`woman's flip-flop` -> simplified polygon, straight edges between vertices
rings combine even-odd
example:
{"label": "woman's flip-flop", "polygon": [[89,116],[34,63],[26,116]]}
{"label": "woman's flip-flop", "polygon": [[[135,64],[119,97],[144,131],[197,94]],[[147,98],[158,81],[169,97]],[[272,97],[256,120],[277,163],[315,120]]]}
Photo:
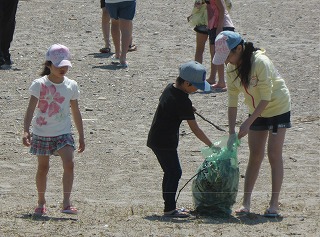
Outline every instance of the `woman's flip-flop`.
{"label": "woman's flip-flop", "polygon": [[237,210],[235,212],[237,216],[246,215],[250,213],[250,210],[247,208],[243,207],[241,208],[240,208]]}
{"label": "woman's flip-flop", "polygon": [[69,206],[65,207],[65,208],[61,210],[61,213],[70,214],[78,214],[78,210],[74,207],[70,206]]}

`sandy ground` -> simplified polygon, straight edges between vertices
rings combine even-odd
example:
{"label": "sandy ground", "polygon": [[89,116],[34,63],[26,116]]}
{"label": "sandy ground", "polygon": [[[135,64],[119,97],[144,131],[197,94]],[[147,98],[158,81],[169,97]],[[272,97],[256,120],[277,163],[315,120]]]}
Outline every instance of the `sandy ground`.
{"label": "sandy ground", "polygon": [[[134,40],[139,50],[128,54],[129,68],[118,70],[112,66],[110,55],[99,54],[99,48],[103,46],[102,34],[100,29],[101,13],[98,0],[80,1],[19,0],[16,29],[11,53],[15,64],[9,70],[0,70],[1,83],[0,96],[1,119],[0,124],[0,145],[0,236],[309,236],[319,236],[320,191],[319,160],[319,1],[275,1],[233,1],[232,17],[237,31],[244,35],[246,39],[265,49],[285,79],[292,95],[292,129],[288,130],[284,148],[285,175],[280,202],[283,218],[271,220],[261,215],[267,206],[270,196],[270,169],[266,158],[263,164],[254,192],[252,203],[252,215],[239,218],[234,215],[228,218],[199,217],[187,219],[168,219],[162,217],[163,202],[161,195],[162,172],[153,153],[146,146],[146,138],[162,89],[170,82],[174,81],[180,64],[193,58],[195,50],[195,34],[185,19],[191,12],[193,1],[186,2],[163,0],[154,2],[148,1],[137,1],[137,12],[134,22]],[[62,187],[61,183],[62,167],[59,157],[52,158],[48,181],[47,196],[48,216],[33,219],[32,214],[37,201],[35,182],[36,158],[28,154],[28,148],[22,146],[23,117],[28,101],[28,88],[41,70],[47,48],[54,43],[60,43],[69,47],[73,56],[73,68],[68,72],[68,77],[77,81],[81,90],[80,108],[83,115],[86,139],[86,151],[80,155],[76,154],[75,182],[72,197],[73,203],[81,212],[76,216],[70,216],[59,213],[62,199]],[[199,151],[202,145],[183,122],[179,150],[183,172],[179,188],[186,183],[203,161]],[[196,93],[190,96],[199,113],[227,130],[226,108],[227,93]],[[193,209],[191,187],[190,183],[180,194],[178,205]],[[244,138],[239,150],[240,174],[244,175],[248,158],[247,142]],[[207,123],[198,118],[200,125],[212,140],[217,140],[226,133],[217,130]],[[241,178],[235,210],[241,203],[244,178]],[[246,117],[247,111],[242,103],[238,123]],[[210,65],[209,53],[206,48],[204,64],[208,69]]]}

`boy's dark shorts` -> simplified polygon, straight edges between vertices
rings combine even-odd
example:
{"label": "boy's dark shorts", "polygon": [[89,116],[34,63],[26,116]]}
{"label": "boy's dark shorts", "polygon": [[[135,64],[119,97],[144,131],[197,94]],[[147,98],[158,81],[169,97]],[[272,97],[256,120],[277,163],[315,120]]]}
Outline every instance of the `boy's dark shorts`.
{"label": "boy's dark shorts", "polygon": [[208,35],[208,29],[206,25],[198,25],[194,28],[194,32],[195,30],[198,34],[199,33],[203,34]]}
{"label": "boy's dark shorts", "polygon": [[[215,43],[216,35],[217,37],[216,32],[217,28],[212,28],[214,29],[209,29],[208,32],[209,37],[210,45],[214,45]],[[233,27],[223,27],[223,31],[233,31],[236,29]]]}
{"label": "boy's dark shorts", "polygon": [[250,130],[257,131],[273,130],[272,131],[272,133],[277,133],[277,129],[280,128],[291,128],[290,116],[291,118],[290,111],[273,117],[267,118],[259,117],[254,121],[250,127]]}
{"label": "boy's dark shorts", "polygon": [[108,11],[111,18],[116,20],[120,19],[129,20],[133,20],[135,14],[136,8],[136,1],[123,1],[125,2],[113,3],[106,3],[105,5]]}

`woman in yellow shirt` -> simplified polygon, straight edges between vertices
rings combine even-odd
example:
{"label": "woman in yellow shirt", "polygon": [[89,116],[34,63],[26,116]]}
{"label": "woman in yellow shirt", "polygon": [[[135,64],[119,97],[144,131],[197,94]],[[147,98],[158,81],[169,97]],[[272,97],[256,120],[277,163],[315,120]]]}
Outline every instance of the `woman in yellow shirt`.
{"label": "woman in yellow shirt", "polygon": [[248,134],[248,140],[250,155],[245,177],[244,190],[244,195],[242,207],[236,210],[236,214],[246,214],[250,212],[251,200],[251,196],[259,171],[264,155],[267,141],[268,141],[267,150],[272,176],[272,193],[269,207],[265,210],[265,217],[278,217],[279,199],[279,195],[283,179],[283,167],[282,152],[286,129],[291,127],[290,116],[291,103],[289,91],[285,84],[285,82],[278,72],[269,58],[265,55],[265,51],[254,47],[252,42],[246,42],[238,33],[230,31],[222,31],[217,37],[215,43],[216,52],[213,59],[213,64],[220,65],[226,63],[227,67],[228,107],[228,114],[230,141],[235,138],[235,127],[237,114],[238,96],[242,92],[245,99],[244,103],[248,106],[249,112],[249,117],[241,124],[238,134],[239,139]]}

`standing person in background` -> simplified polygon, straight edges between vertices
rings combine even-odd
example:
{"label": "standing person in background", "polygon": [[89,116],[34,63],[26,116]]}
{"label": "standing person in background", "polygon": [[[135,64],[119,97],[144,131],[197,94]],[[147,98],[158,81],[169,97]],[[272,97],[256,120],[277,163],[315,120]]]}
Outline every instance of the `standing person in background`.
{"label": "standing person in background", "polygon": [[10,52],[9,52],[11,41],[12,43],[15,28],[16,20],[15,20],[18,3],[19,0],[0,0],[0,67],[3,65],[8,65],[8,66],[12,65],[11,56]]}
{"label": "standing person in background", "polygon": [[242,138],[248,134],[248,143],[250,152],[248,165],[245,176],[244,191],[244,195],[242,207],[236,210],[236,214],[246,214],[250,212],[252,191],[258,176],[260,167],[264,156],[266,143],[268,142],[267,150],[269,161],[271,167],[272,185],[271,199],[264,215],[267,217],[278,217],[279,201],[279,196],[283,179],[283,162],[282,153],[286,130],[291,127],[290,117],[291,101],[289,91],[283,79],[271,61],[265,54],[265,50],[254,47],[252,42],[245,42],[238,33],[230,31],[223,31],[216,37],[215,46],[216,51],[213,60],[214,65],[220,65],[227,63],[228,108],[229,132],[230,136],[228,144],[232,144],[235,137],[235,128],[237,113],[238,97],[241,92],[245,98],[245,103],[248,107],[249,111],[249,116],[241,125],[237,137]]}
{"label": "standing person in background", "polygon": [[[48,50],[46,54],[46,59],[43,70],[41,74],[41,78],[34,80],[29,89],[31,94],[28,107],[24,119],[24,127],[23,144],[30,147],[30,153],[37,156],[38,160],[38,168],[36,176],[36,182],[38,193],[38,205],[35,211],[35,215],[43,215],[47,213],[45,196],[47,181],[47,176],[49,169],[49,159],[51,155],[60,155],[63,165],[63,206],[61,212],[69,214],[77,214],[77,209],[71,205],[70,198],[74,177],[74,154],[75,146],[71,131],[71,126],[70,109],[79,135],[79,145],[78,152],[83,152],[85,148],[83,125],[82,118],[78,105],[79,90],[76,81],[68,79],[65,75],[71,66],[69,48],[59,44],[54,44]],[[30,126],[32,122],[32,134],[30,134]]]}
{"label": "standing person in background", "polygon": [[112,20],[111,23],[111,32],[115,49],[115,53],[113,56],[113,63],[118,65],[119,67],[128,68],[128,63],[126,57],[129,47],[132,42],[132,30],[133,26],[132,21],[134,17],[136,8],[136,0],[129,0],[125,1],[121,0],[105,0],[106,7]]}
{"label": "standing person in background", "polygon": [[102,48],[100,50],[101,53],[109,53],[111,52],[110,35],[110,17],[108,12],[105,6],[105,0],[99,0],[101,1],[100,4],[102,11],[102,18],[101,25],[105,46]]}
{"label": "standing person in background", "polygon": [[[100,4],[102,11],[102,18],[101,25],[105,46],[102,48],[100,50],[101,53],[111,53],[110,34],[110,16],[108,11],[105,6],[105,0],[99,0],[101,1]],[[129,46],[128,52],[131,52],[136,50],[137,49],[136,45],[132,44],[132,39],[131,37],[131,42]],[[118,27],[119,32],[120,30],[118,26],[119,25],[114,24],[114,26]]]}
{"label": "standing person in background", "polygon": [[[210,48],[211,58],[213,58],[215,53],[215,39],[218,34],[222,31],[234,31],[234,26],[230,16],[228,12],[225,0],[206,0],[207,4],[208,16],[208,28],[210,44]],[[224,77],[224,65],[215,65],[211,63],[211,70],[209,78],[207,80],[212,86],[212,88],[221,91],[226,91],[227,89]],[[218,72],[218,81],[216,84],[216,75]]]}
{"label": "standing person in background", "polygon": [[196,32],[196,44],[195,61],[196,61],[202,64],[203,60],[203,55],[208,37],[208,30],[207,26],[208,24],[207,9],[205,0],[195,0],[194,6],[191,14],[187,19],[190,24],[194,27],[194,31]]}

